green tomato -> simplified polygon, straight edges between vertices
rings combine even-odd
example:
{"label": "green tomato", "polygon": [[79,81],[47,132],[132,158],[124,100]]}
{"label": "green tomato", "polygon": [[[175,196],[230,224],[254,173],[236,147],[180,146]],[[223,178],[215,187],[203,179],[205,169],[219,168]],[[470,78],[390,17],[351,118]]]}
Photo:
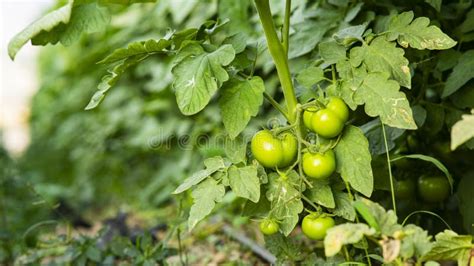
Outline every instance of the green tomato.
{"label": "green tomato", "polygon": [[323,240],[327,233],[327,230],[333,227],[334,227],[335,223],[333,218],[329,217],[317,217],[311,214],[304,217],[302,223],[302,230],[305,235],[309,238],[315,240]]}
{"label": "green tomato", "polygon": [[263,234],[267,235],[271,235],[277,233],[279,229],[279,226],[277,222],[273,220],[269,219],[264,219],[266,220],[261,221],[259,225],[260,230]]}
{"label": "green tomato", "polygon": [[298,148],[298,142],[296,138],[292,133],[288,132],[285,132],[279,136],[280,140],[281,140],[281,144],[283,151],[283,158],[279,164],[278,166],[282,168],[288,166],[294,162],[297,154]]}
{"label": "green tomato", "polygon": [[336,114],[343,122],[344,123],[348,120],[349,116],[349,110],[347,106],[343,100],[341,98],[337,97],[331,97],[327,105],[326,104],[326,109],[330,110]]}
{"label": "green tomato", "polygon": [[425,201],[431,203],[436,203],[444,201],[448,197],[450,193],[450,186],[448,181],[446,177],[442,176],[421,176],[418,180],[418,195]]}
{"label": "green tomato", "polygon": [[307,109],[303,112],[303,122],[305,126],[309,129],[313,131],[312,126],[312,117],[315,113],[318,110],[314,107],[311,107]]}
{"label": "green tomato", "polygon": [[398,199],[411,199],[415,194],[415,189],[416,185],[413,179],[406,179],[404,180],[400,180],[396,182],[395,190],[395,194]]}
{"label": "green tomato", "polygon": [[316,154],[308,153],[303,154],[303,160],[302,164],[303,168],[303,171],[308,177],[318,179],[323,179],[327,178],[332,175],[336,168],[336,162],[334,152],[331,150],[329,150],[324,153],[314,153]]}
{"label": "green tomato", "polygon": [[313,131],[323,137],[328,138],[333,138],[339,135],[342,131],[344,127],[344,122],[340,119],[338,115],[332,111],[327,109],[322,109],[315,113],[311,118],[311,127]]}
{"label": "green tomato", "polygon": [[252,153],[257,161],[265,167],[272,168],[279,166],[279,165],[283,159],[283,150],[281,141],[277,138],[268,130],[261,130],[254,135],[251,142],[251,149]]}

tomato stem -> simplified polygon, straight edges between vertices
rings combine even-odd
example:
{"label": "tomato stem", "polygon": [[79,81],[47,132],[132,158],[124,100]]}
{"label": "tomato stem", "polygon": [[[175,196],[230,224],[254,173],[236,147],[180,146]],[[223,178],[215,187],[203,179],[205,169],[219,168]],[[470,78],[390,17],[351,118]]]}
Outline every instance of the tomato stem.
{"label": "tomato stem", "polygon": [[265,99],[269,101],[272,106],[276,109],[288,120],[288,115],[287,113],[279,103],[275,100],[265,91],[263,95],[264,95]]}
{"label": "tomato stem", "polygon": [[289,45],[289,30],[290,22],[291,4],[291,0],[286,0],[285,13],[284,23],[282,31],[282,45],[286,56],[288,55]]}
{"label": "tomato stem", "polygon": [[394,213],[397,214],[396,203],[394,187],[393,177],[391,169],[390,157],[389,152],[386,134],[385,128],[383,123],[381,122],[382,131],[384,140],[385,149],[386,151],[387,163],[389,175],[391,190],[391,194]]}
{"label": "tomato stem", "polygon": [[[283,92],[287,107],[288,119],[290,124],[294,123],[296,119],[296,109],[297,101],[289,69],[287,55],[284,48],[277,35],[269,5],[269,0],[255,0],[255,2],[260,19],[266,38],[269,51],[274,61]],[[290,16],[288,11],[286,15]],[[289,17],[288,22],[289,24]]]}

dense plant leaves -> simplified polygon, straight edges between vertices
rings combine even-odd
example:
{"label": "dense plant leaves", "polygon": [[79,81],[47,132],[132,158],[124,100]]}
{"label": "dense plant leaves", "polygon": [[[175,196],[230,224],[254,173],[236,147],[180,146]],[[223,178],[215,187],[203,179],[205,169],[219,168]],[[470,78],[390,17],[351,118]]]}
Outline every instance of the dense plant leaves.
{"label": "dense plant leaves", "polygon": [[414,16],[414,12],[410,11],[402,13],[391,18],[390,22],[389,22],[387,31],[389,40],[397,40],[400,45],[405,48],[410,47],[422,50],[422,49],[439,50],[448,49],[456,45],[456,42],[447,35],[442,32],[439,28],[433,25],[429,26],[430,20],[425,17],[419,17],[413,20]]}
{"label": "dense plant leaves", "polygon": [[368,141],[360,129],[353,126],[346,126],[346,127],[339,142],[335,148],[337,166],[337,170],[345,181],[350,183],[351,186],[357,191],[368,197],[370,197],[373,190],[373,176],[370,162],[371,160]]}
{"label": "dense plant leaves", "polygon": [[383,235],[390,236],[398,230],[402,229],[401,225],[397,224],[398,218],[393,210],[389,210],[387,211],[381,206],[377,203],[371,201],[360,197],[355,203],[362,205],[362,204],[366,206],[366,208],[359,206],[357,209],[358,211],[363,209],[364,211],[369,213],[364,213],[364,220],[367,216],[372,218],[367,218],[372,222],[368,224],[370,225],[375,221],[379,224],[374,228]]}
{"label": "dense plant leaves", "polygon": [[449,96],[461,88],[465,84],[474,77],[474,50],[470,50],[464,53],[463,53],[458,62],[449,76],[446,82],[442,95],[443,98]]}
{"label": "dense plant leaves", "polygon": [[341,192],[337,192],[335,193],[334,194],[335,206],[337,206],[333,209],[331,209],[331,212],[335,215],[339,216],[349,221],[354,221],[356,216],[356,212],[352,204],[352,202],[347,193]]}
{"label": "dense plant leaves", "polygon": [[207,179],[201,183],[193,190],[192,195],[194,202],[190,210],[188,221],[188,229],[192,230],[197,223],[208,215],[213,209],[216,203],[221,201],[225,194],[225,189],[224,185],[218,183],[213,179]]}
{"label": "dense plant leaves", "polygon": [[303,257],[301,246],[298,245],[295,240],[291,239],[292,238],[287,238],[280,234],[275,234],[273,235],[265,236],[265,243],[271,253],[275,255],[280,263],[287,261],[294,262],[302,259]]}
{"label": "dense plant leaves", "polygon": [[457,195],[459,199],[460,211],[463,217],[463,221],[464,227],[466,231],[471,233],[471,235],[474,235],[474,229],[472,225],[474,220],[474,208],[471,207],[474,206],[474,197],[472,197],[472,189],[474,186],[474,172],[471,171],[463,176],[459,183],[458,188]]}
{"label": "dense plant leaves", "polygon": [[307,21],[293,25],[294,29],[294,33],[290,35],[289,42],[296,45],[290,45],[288,53],[288,58],[295,58],[308,53],[313,50],[318,43],[323,37],[326,32],[329,28],[328,22],[316,21],[307,20]]}
{"label": "dense plant leaves", "polygon": [[114,51],[109,55],[99,62],[100,63],[108,64],[116,62],[134,56],[146,55],[148,56],[156,53],[165,52],[165,49],[169,47],[172,43],[170,39],[170,35],[158,40],[152,39],[146,41],[142,41],[129,43],[126,48],[119,48]]}
{"label": "dense plant leaves", "polygon": [[257,115],[260,107],[263,101],[263,93],[265,89],[263,81],[260,77],[255,76],[250,79],[239,80],[235,78],[226,83],[222,88],[222,94],[219,103],[224,125],[231,139],[235,138],[245,128],[252,117]]}
{"label": "dense plant leaves", "polygon": [[412,111],[409,105],[409,103],[404,93],[399,91],[399,85],[394,81],[388,79],[386,74],[382,73],[369,73],[364,79],[361,85],[354,94],[354,99],[358,104],[365,103],[365,111],[368,115],[374,117],[379,115],[383,123],[396,128],[413,129],[417,128],[416,124],[413,118]]}
{"label": "dense plant leaves", "polygon": [[280,230],[285,236],[289,235],[296,225],[299,219],[298,214],[303,211],[303,204],[300,198],[300,192],[291,183],[279,178],[278,174],[274,173],[269,176],[270,182],[266,195],[267,199],[271,202],[272,208],[272,214],[274,218],[280,220]]}
{"label": "dense plant leaves", "polygon": [[410,70],[408,66],[408,61],[404,56],[404,50],[396,47],[395,43],[389,42],[384,37],[376,37],[369,45],[365,45],[351,49],[351,54],[349,55],[353,58],[362,59],[367,68],[368,72],[386,72],[402,86],[409,88],[411,88],[411,79]]}
{"label": "dense plant leaves", "polygon": [[307,88],[311,88],[311,87],[324,79],[324,73],[322,69],[320,67],[316,66],[309,66],[311,67],[306,68],[297,75],[296,79],[298,83]]}
{"label": "dense plant leaves", "polygon": [[174,194],[178,194],[183,192],[187,190],[193,186],[199,183],[217,171],[226,168],[226,164],[223,158],[218,156],[216,157],[209,158],[204,161],[206,168],[206,169],[198,171],[183,181],[183,183],[172,193]]}
{"label": "dense plant leaves", "polygon": [[312,201],[318,204],[328,208],[335,208],[336,206],[334,198],[333,193],[329,184],[324,184],[324,183],[316,181],[312,183],[313,187],[307,190],[307,197]]}
{"label": "dense plant leaves", "polygon": [[459,235],[454,232],[449,230],[445,230],[444,232],[438,233],[435,237],[435,242],[432,248],[422,259],[441,260],[449,260],[447,259],[457,260],[458,265],[468,265],[472,247],[472,236],[467,236]]}
{"label": "dense plant leaves", "polygon": [[345,224],[338,225],[328,230],[326,236],[324,240],[324,245],[325,255],[329,257],[336,255],[341,249],[345,245],[350,244],[354,244],[362,240],[366,236],[370,236],[375,234],[375,229],[371,228],[365,224],[357,223],[347,223]]}
{"label": "dense plant leaves", "polygon": [[[228,44],[220,47],[213,52],[208,53],[198,44],[191,44],[182,49],[180,53],[186,56],[173,67],[172,72],[175,78],[173,85],[176,91],[176,95],[178,106],[183,114],[188,115],[195,114],[203,109],[209,102],[211,98],[224,81],[227,81],[229,77],[226,71],[223,67],[229,64],[235,58],[235,52],[232,45]],[[177,56],[180,57],[179,53]]]}
{"label": "dense plant leaves", "polygon": [[428,232],[417,226],[410,224],[403,228],[404,237],[403,237],[400,248],[400,253],[401,257],[407,259],[415,256],[417,257],[421,257],[431,250],[432,246],[431,240],[431,236],[428,235]]}
{"label": "dense plant leaves", "polygon": [[340,30],[333,35],[333,37],[336,41],[338,43],[346,47],[350,46],[354,43],[358,41],[363,42],[363,38],[362,37],[367,27],[367,23],[362,24],[354,26],[347,27]]}
{"label": "dense plant leaves", "polygon": [[13,60],[20,49],[31,39],[39,34],[44,31],[48,32],[59,26],[61,24],[67,24],[70,19],[73,6],[73,2],[70,2],[62,7],[52,11],[45,15],[41,18],[32,23],[27,27],[23,30],[14,36],[10,41],[8,45],[8,53],[11,59]]}
{"label": "dense plant leaves", "polygon": [[411,154],[409,155],[403,155],[392,159],[391,161],[395,161],[400,159],[407,158],[417,159],[425,161],[430,162],[445,174],[446,178],[447,178],[450,185],[451,192],[453,191],[454,183],[454,181],[449,171],[444,164],[437,159],[433,157],[421,154]]}
{"label": "dense plant leaves", "polygon": [[258,202],[260,197],[260,182],[259,178],[257,174],[257,166],[253,165],[239,168],[232,166],[229,168],[228,173],[229,183],[232,190],[237,196],[248,199],[254,202]]}
{"label": "dense plant leaves", "polygon": [[[365,124],[360,127],[369,141],[369,145],[370,151],[372,155],[377,155],[384,154],[386,151],[385,144],[383,136],[382,125],[379,118],[377,118]],[[388,150],[391,151],[395,146],[395,141],[401,136],[402,136],[405,131],[404,129],[394,128],[389,126],[385,126],[385,131],[386,133]]]}
{"label": "dense plant leaves", "polygon": [[328,65],[337,63],[339,60],[343,60],[346,56],[346,48],[342,45],[341,45],[334,41],[328,41],[324,42],[321,42],[318,47],[319,47],[319,53],[321,57],[324,61]]}
{"label": "dense plant leaves", "polygon": [[452,127],[451,132],[451,149],[454,150],[461,145],[474,137],[474,111],[473,114],[468,115],[464,115],[462,116],[462,120],[459,121]]}

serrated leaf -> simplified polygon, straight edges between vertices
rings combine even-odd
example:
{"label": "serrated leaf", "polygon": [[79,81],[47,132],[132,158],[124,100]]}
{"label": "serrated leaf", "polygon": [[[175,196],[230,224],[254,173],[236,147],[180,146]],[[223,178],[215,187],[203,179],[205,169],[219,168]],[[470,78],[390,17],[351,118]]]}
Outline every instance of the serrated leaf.
{"label": "serrated leaf", "polygon": [[331,209],[331,212],[335,215],[339,216],[345,219],[350,221],[354,221],[356,216],[356,212],[352,204],[352,202],[347,193],[341,192],[338,192],[334,193],[335,206],[337,206],[333,209]]}
{"label": "serrated leaf", "polygon": [[333,193],[329,184],[327,184],[320,182],[315,181],[312,183],[313,187],[307,190],[307,196],[311,201],[328,208],[335,208],[336,205],[334,199]]}
{"label": "serrated leaf", "polygon": [[465,84],[470,80],[474,78],[474,50],[469,50],[461,55],[461,56],[453,70],[448,77],[446,81],[442,96],[444,98],[452,94],[461,88]]}
{"label": "serrated leaf", "polygon": [[368,141],[361,130],[354,126],[346,126],[341,138],[335,148],[337,167],[336,171],[341,174],[342,178],[348,182],[357,191],[368,197],[370,197],[373,190],[373,176],[371,166],[371,159]]}
{"label": "serrated leaf", "polygon": [[172,72],[175,78],[174,85],[178,106],[182,113],[186,115],[190,115],[195,114],[203,109],[209,102],[211,98],[222,85],[223,82],[227,81],[229,77],[226,71],[223,67],[229,64],[235,58],[235,52],[231,44],[227,44],[222,46],[213,52],[209,53],[205,51],[199,44],[190,44],[178,53],[186,53],[186,57],[173,67]]}
{"label": "serrated leaf", "polygon": [[260,77],[255,76],[250,79],[241,80],[239,79],[232,79],[223,86],[221,98],[219,100],[219,104],[224,125],[231,139],[232,139],[239,135],[246,127],[251,118],[257,115],[260,107],[263,102],[263,93],[265,89],[263,81]]}
{"label": "serrated leaf", "polygon": [[382,73],[368,73],[359,88],[355,92],[354,99],[358,104],[365,103],[365,111],[368,115],[374,117],[379,115],[383,123],[396,128],[413,129],[417,128],[416,124],[413,118],[412,112],[408,101],[404,93],[399,91],[400,88],[397,82],[388,79],[386,74]]}
{"label": "serrated leaf", "polygon": [[454,181],[449,171],[444,164],[437,159],[433,157],[421,154],[411,154],[409,155],[403,155],[396,158],[394,158],[390,161],[395,161],[400,159],[407,158],[417,159],[429,162],[431,163],[444,173],[450,185],[451,194],[453,190]]}
{"label": "serrated leaf", "polygon": [[341,224],[329,229],[326,236],[324,240],[324,244],[325,254],[327,257],[331,257],[337,254],[341,249],[345,245],[350,244],[354,244],[362,240],[366,236],[370,236],[375,234],[375,229],[369,228],[366,224],[356,223],[357,224],[349,223]]}
{"label": "serrated leaf", "polygon": [[431,250],[432,246],[431,240],[431,236],[428,235],[428,232],[419,227],[412,224],[409,224],[403,228],[404,236],[401,243],[400,252],[400,256],[405,259],[413,257],[421,257]]}
{"label": "serrated leaf", "polygon": [[404,56],[404,50],[396,47],[395,43],[389,42],[383,37],[377,37],[369,45],[365,45],[351,49],[350,57],[361,58],[367,67],[368,72],[388,72],[392,78],[399,82],[400,85],[411,89],[411,77],[410,70],[408,66],[409,62]]}
{"label": "serrated leaf", "polygon": [[309,67],[304,69],[297,75],[296,79],[298,83],[307,88],[311,88],[311,87],[324,79],[324,74],[323,70],[319,67],[315,66],[311,66]]}
{"label": "serrated leaf", "polygon": [[254,164],[253,166],[249,166],[238,168],[234,166],[230,167],[228,171],[229,184],[235,194],[239,197],[245,198],[250,200],[254,202],[258,202],[260,197],[260,183],[259,178],[257,174],[257,168]]}
{"label": "serrated leaf", "polygon": [[308,53],[313,50],[318,43],[322,38],[329,28],[328,23],[321,20],[317,21],[306,20],[302,22],[291,26],[294,28],[294,33],[289,36],[289,43],[298,45],[289,45],[288,58],[290,59],[295,58]]}
{"label": "serrated leaf", "polygon": [[319,53],[324,62],[329,65],[337,63],[340,60],[342,60],[346,58],[346,48],[342,45],[341,45],[334,41],[326,41],[328,42],[323,42],[319,44]]}
{"label": "serrated leaf", "polygon": [[454,150],[461,145],[474,137],[474,114],[469,114],[471,115],[464,115],[462,116],[462,120],[459,121],[455,124],[454,125],[451,130],[451,150]]}
{"label": "serrated leaf", "polygon": [[120,48],[115,50],[105,58],[98,63],[110,64],[125,59],[129,57],[143,55],[151,55],[156,53],[165,52],[164,48],[165,49],[169,47],[172,43],[168,38],[158,39],[160,40],[151,39],[146,41],[142,41],[129,43],[126,48]]}
{"label": "serrated leaf", "polygon": [[410,47],[421,50],[425,49],[436,50],[442,50],[451,48],[456,45],[457,42],[452,39],[447,35],[442,32],[439,28],[433,25],[429,27],[430,21],[427,17],[419,17],[413,20],[414,16],[413,11],[408,11],[395,16],[389,21],[387,32],[389,33],[388,38],[390,40],[397,40],[400,45],[405,48]]}
{"label": "serrated leaf", "polygon": [[436,240],[432,248],[423,258],[424,260],[428,259],[433,260],[456,260],[458,263],[458,265],[468,265],[472,247],[472,236],[464,235],[459,235],[454,232],[449,230],[445,230],[444,232],[438,233],[435,237]]}
{"label": "serrated leaf", "polygon": [[274,235],[265,236],[265,245],[271,253],[277,257],[279,261],[297,261],[302,259],[302,250],[295,240],[290,238],[287,238],[280,234],[272,234]]}
{"label": "serrated leaf", "polygon": [[30,40],[37,35],[43,31],[49,32],[54,28],[61,24],[67,24],[69,21],[71,16],[71,12],[73,5],[73,1],[69,1],[68,3],[62,7],[52,11],[45,15],[41,18],[35,21],[29,25],[24,29],[13,37],[10,41],[8,45],[8,53],[11,59],[13,60],[20,49]]}
{"label": "serrated leaf", "polygon": [[178,194],[183,192],[187,190],[193,186],[197,184],[217,171],[225,168],[226,164],[222,157],[218,156],[216,157],[212,157],[205,160],[204,163],[206,167],[206,169],[198,171],[189,177],[185,179],[181,185],[172,193],[174,194]]}
{"label": "serrated leaf", "polygon": [[382,235],[388,236],[392,236],[394,232],[402,229],[402,226],[397,223],[398,219],[394,211],[392,210],[386,210],[381,206],[377,203],[361,197],[358,197],[357,202],[362,204],[366,206],[365,210],[369,212],[371,217],[373,217],[372,221],[376,221],[378,225],[373,229],[377,229]]}
{"label": "serrated leaf", "polygon": [[281,179],[278,174],[274,173],[269,176],[270,182],[266,195],[267,199],[271,202],[272,208],[272,213],[273,217],[280,221],[280,231],[286,236],[288,236],[294,228],[298,222],[299,218],[298,214],[303,211],[303,204],[300,198],[300,194],[299,190],[294,187],[291,183]]}
{"label": "serrated leaf", "polygon": [[216,203],[221,201],[225,194],[225,188],[222,184],[218,184],[214,179],[207,179],[201,183],[193,190],[192,195],[194,202],[190,210],[188,221],[188,227],[191,232],[195,225],[209,214],[210,214],[214,207]]}

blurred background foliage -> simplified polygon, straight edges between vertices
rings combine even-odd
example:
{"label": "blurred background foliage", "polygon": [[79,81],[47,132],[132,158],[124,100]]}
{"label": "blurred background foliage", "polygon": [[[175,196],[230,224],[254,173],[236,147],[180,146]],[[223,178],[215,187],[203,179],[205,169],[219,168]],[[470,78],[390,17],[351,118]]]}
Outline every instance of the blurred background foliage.
{"label": "blurred background foliage", "polygon": [[[186,217],[181,210],[190,207],[190,196],[172,196],[171,192],[190,174],[201,167],[204,158],[229,152],[222,144],[226,139],[216,101],[203,111],[193,116],[184,116],[179,112],[172,87],[171,59],[157,54],[127,71],[98,108],[91,111],[83,111],[107,69],[97,63],[111,52],[131,42],[164,37],[168,31],[199,26],[208,19],[230,20],[223,29],[223,35],[244,34],[249,46],[254,52],[241,57],[252,66],[256,57],[255,72],[265,80],[266,91],[278,101],[282,100],[274,67],[267,51],[256,13],[251,0],[231,1],[171,1],[111,7],[112,21],[105,31],[82,36],[79,42],[67,47],[56,45],[42,48],[39,60],[40,89],[32,99],[30,116],[31,144],[21,157],[12,159],[2,147],[0,162],[2,173],[1,200],[0,261],[7,261],[40,243],[38,232],[59,234],[57,228],[81,227],[90,227],[120,213],[135,213],[141,227],[147,230],[161,224],[171,224],[170,235]],[[474,106],[471,81],[450,98],[440,99],[442,88],[435,84],[445,79],[455,64],[445,67],[450,59],[448,52],[427,51],[407,53],[406,57],[414,64],[413,89],[404,91],[413,105],[418,105],[421,130],[406,131],[388,128],[392,155],[415,153],[431,155],[445,163],[455,179],[455,193],[445,204],[433,206],[414,200],[401,201],[401,219],[415,209],[426,209],[439,213],[458,233],[473,232],[469,222],[474,220],[472,188],[472,161],[474,156],[469,143],[454,153],[449,150],[449,128]],[[330,1],[316,8],[313,1],[294,0],[293,5],[292,27],[289,52],[291,68],[297,73],[318,58],[317,44],[342,29],[396,11],[414,10],[416,16],[426,16],[457,40],[465,38],[459,52],[473,48],[469,34],[453,30],[466,19],[465,15],[471,8],[471,2],[446,3],[441,13],[424,1]],[[369,126],[373,120],[358,109],[353,115],[353,124],[364,127],[371,144],[377,191],[373,198],[390,207],[385,158],[380,128]],[[401,160],[393,166],[396,179],[416,178],[425,173],[438,171],[425,162],[414,160]],[[266,126],[276,118],[283,122],[283,118],[265,101],[258,118],[253,119],[241,138],[246,140],[259,128]],[[235,225],[249,222],[240,216],[241,204],[230,197],[220,205],[219,214]],[[421,224],[433,233],[442,229],[444,225],[432,217],[418,216],[412,222]],[[85,249],[86,259],[97,258],[97,251],[87,251],[88,243],[101,240],[105,233],[96,238],[82,240],[74,250]],[[318,93],[313,89],[297,85],[299,100],[306,101]],[[282,1],[274,0],[272,6],[277,25],[281,25]],[[158,257],[176,253],[161,244]],[[433,72],[418,73],[430,67],[417,68],[416,64],[429,64]],[[110,246],[99,251],[118,256]],[[67,240],[59,239],[61,245],[72,246]]]}

